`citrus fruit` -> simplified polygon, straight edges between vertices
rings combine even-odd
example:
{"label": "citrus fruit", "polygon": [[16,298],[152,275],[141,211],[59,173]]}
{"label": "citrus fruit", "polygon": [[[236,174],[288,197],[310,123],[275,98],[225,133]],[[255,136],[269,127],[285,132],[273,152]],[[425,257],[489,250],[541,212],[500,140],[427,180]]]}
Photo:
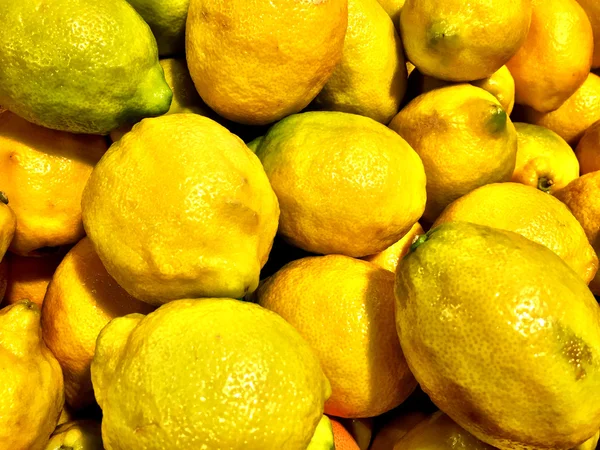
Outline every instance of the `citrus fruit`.
{"label": "citrus fruit", "polygon": [[384,124],[388,123],[398,111],[406,89],[407,74],[401,40],[394,26],[384,10],[376,0],[348,0],[348,27],[345,38],[342,59],[315,100],[316,106],[320,109],[353,113],[368,117]]}
{"label": "citrus fruit", "polygon": [[1,262],[13,239],[16,228],[16,218],[14,213],[10,207],[8,207],[8,199],[4,192],[0,191],[0,260]]}
{"label": "citrus fruit", "polygon": [[583,84],[590,70],[593,50],[593,37],[591,25],[584,11],[575,0],[531,0],[532,10],[530,27],[525,41],[516,54],[508,61],[507,65],[515,81],[516,95],[516,103],[523,104],[543,113],[558,109]]}
{"label": "citrus fruit", "polygon": [[575,147],[586,130],[594,123],[600,119],[600,77],[590,72],[584,82],[574,94],[570,97],[556,110],[546,113],[541,113],[530,108],[524,108],[524,118],[526,122],[538,125],[543,126],[555,132],[572,146]]}
{"label": "citrus fruit", "polygon": [[88,238],[84,238],[68,252],[58,267],[48,287],[42,308],[41,322],[43,339],[62,367],[64,378],[66,402],[72,407],[78,409],[93,404],[94,400],[90,375],[90,366],[95,350],[96,340],[101,330],[111,319],[131,313],[148,313],[152,311],[152,307],[129,296],[106,271],[94,250]]}
{"label": "citrus fruit", "polygon": [[341,423],[334,419],[332,419],[331,422],[333,431],[335,446],[335,450],[360,450],[358,445],[352,436]]}
{"label": "citrus fruit", "polygon": [[413,100],[396,115],[389,126],[408,142],[418,154],[423,162],[427,179],[427,202],[423,216],[426,222],[432,223],[445,207],[456,199],[476,188],[486,184],[509,180],[514,170],[517,150],[517,136],[514,126],[496,98],[482,89],[468,84],[459,84],[440,88],[424,93]]}
{"label": "citrus fruit", "polygon": [[102,443],[100,422],[89,420],[79,420],[65,423],[57,427],[44,450],[104,450]]}
{"label": "citrus fruit", "polygon": [[[304,258],[289,263],[262,283],[256,294],[257,302],[262,306],[277,313],[297,329],[315,351],[332,388],[332,394],[325,404],[325,412],[329,415],[347,418],[373,417],[392,409],[404,401],[414,389],[416,385],[403,357],[397,337],[394,320],[393,274],[370,263],[340,255],[330,255]],[[322,317],[327,317],[328,327],[323,326]]]}
{"label": "citrus fruit", "polygon": [[459,0],[446,1],[442,3],[432,0],[406,0],[400,15],[400,28],[402,39],[408,59],[424,74],[440,79],[454,81],[471,81],[485,78],[490,76],[499,69],[514,55],[524,42],[528,32],[531,15],[531,0],[488,0],[465,4]]}
{"label": "citrus fruit", "polygon": [[60,131],[51,130],[28,122],[9,111],[0,113],[0,189],[5,193],[16,216],[17,224],[16,231],[10,247],[11,252],[26,256],[46,253],[46,247],[55,247],[75,243],[85,234],[81,217],[81,195],[87,180],[94,166],[108,148],[103,137],[88,135],[78,135]]}
{"label": "citrus fruit", "polygon": [[600,120],[599,120],[588,128],[580,140],[575,150],[575,153],[580,166],[581,174],[585,174],[599,170],[600,170]]}
{"label": "citrus fruit", "polygon": [[545,192],[553,194],[579,176],[579,163],[570,146],[556,133],[544,127],[519,122],[515,122],[514,125],[517,132],[518,145],[516,166],[512,176],[512,181],[535,187]]}
{"label": "citrus fruit", "polygon": [[308,1],[273,0],[269,2],[254,0],[190,0],[186,32],[186,56],[192,78],[200,95],[208,105],[223,117],[240,123],[260,125],[274,122],[288,115],[298,112],[308,105],[320,91],[341,59],[348,19],[348,0]]}
{"label": "citrus fruit", "polygon": [[323,414],[323,405],[330,392],[330,387],[312,350],[293,327],[277,315],[254,304],[230,299],[174,300],[145,317],[135,314],[112,320],[100,333],[92,367],[92,378],[97,399],[103,411],[102,433],[105,449],[112,450],[143,448],[149,450],[161,450],[175,445],[178,449],[219,448],[243,448],[249,450],[303,449],[307,447]]}
{"label": "citrus fruit", "polygon": [[0,387],[0,449],[5,450],[44,450],[59,418],[64,401],[62,373],[59,364],[43,342],[40,331],[40,309],[28,300],[0,309],[0,370],[4,376]]}
{"label": "citrus fruit", "polygon": [[494,448],[482,442],[455,423],[450,417],[441,411],[438,411],[428,418],[423,420],[405,435],[393,448],[395,450],[455,450],[494,450]]}
{"label": "citrus fruit", "polygon": [[409,251],[412,244],[419,236],[425,233],[420,224],[417,221],[404,236],[396,242],[384,250],[376,254],[361,258],[367,261],[387,270],[395,273],[396,268],[401,258],[405,256]]}
{"label": "citrus fruit", "polygon": [[[402,237],[421,216],[425,203],[425,176],[420,158],[403,139],[383,125],[369,118],[342,112],[308,112],[290,116],[271,127],[256,150],[279,201],[281,212],[279,234],[295,246],[314,253],[337,253],[357,257],[373,254],[383,250]],[[378,210],[377,215],[364,213],[371,210]]]}
{"label": "citrus fruit", "polygon": [[212,120],[195,114],[175,114],[142,121],[112,146],[95,168],[84,191],[82,205],[85,229],[106,269],[124,289],[136,298],[156,305],[183,297],[229,296],[239,298],[257,288],[260,269],[266,261],[277,228],[279,211],[276,198],[259,160],[239,138]]}
{"label": "citrus fruit", "polygon": [[414,250],[402,260],[396,273],[396,314],[401,345],[410,368],[423,389],[435,404],[463,428],[485,443],[502,449],[517,448],[570,448],[590,438],[600,427],[600,364],[600,308],[583,280],[556,254],[547,248],[513,232],[465,222],[453,222],[434,227],[414,245]]}
{"label": "citrus fruit", "polygon": [[126,123],[134,123],[145,117],[160,115],[168,110],[172,94],[166,83],[158,61],[156,42],[149,27],[127,2],[107,0],[60,0],[48,4],[43,0],[5,1],[0,8],[0,105],[29,121],[48,128],[79,133],[105,134]]}

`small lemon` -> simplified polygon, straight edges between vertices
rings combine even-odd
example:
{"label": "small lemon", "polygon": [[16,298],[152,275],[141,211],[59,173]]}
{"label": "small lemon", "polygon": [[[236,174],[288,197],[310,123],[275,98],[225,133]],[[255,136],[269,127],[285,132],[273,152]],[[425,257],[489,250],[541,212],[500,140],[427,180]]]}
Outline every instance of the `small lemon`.
{"label": "small lemon", "polygon": [[512,181],[535,187],[541,190],[552,194],[564,187],[570,182],[579,176],[579,163],[571,148],[564,139],[554,132],[544,127],[518,122],[514,122],[518,140],[518,145],[516,165],[512,177]]}

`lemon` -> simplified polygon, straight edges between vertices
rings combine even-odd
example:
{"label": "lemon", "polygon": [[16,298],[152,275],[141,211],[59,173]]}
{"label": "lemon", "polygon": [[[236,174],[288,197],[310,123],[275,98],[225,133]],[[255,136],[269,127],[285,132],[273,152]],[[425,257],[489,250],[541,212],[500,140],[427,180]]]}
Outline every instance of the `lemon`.
{"label": "lemon", "polygon": [[515,183],[494,183],[479,188],[460,198],[448,206],[435,222],[434,226],[451,221],[465,221],[515,232],[550,249],[564,260],[583,280],[587,284],[594,278],[598,267],[598,259],[583,229],[577,220],[564,204],[555,198],[533,187]]}
{"label": "lemon", "polygon": [[435,0],[407,0],[402,8],[400,19],[400,28],[407,57],[422,73],[440,79],[454,81],[471,81],[485,78],[490,76],[504,65],[517,51],[525,40],[529,27],[531,15],[531,0],[491,0],[465,4],[459,0],[448,0],[442,3]]}
{"label": "lemon", "polygon": [[48,128],[79,133],[105,134],[126,123],[134,123],[145,117],[160,115],[168,110],[172,94],[166,83],[158,61],[156,42],[148,26],[128,3],[123,1],[99,0],[64,0],[48,4],[42,0],[6,1],[0,7],[0,105],[29,121]]}
{"label": "lemon", "polygon": [[[574,180],[554,195],[567,206],[583,227],[589,241],[598,255],[600,252],[600,202],[596,194],[600,188],[600,171],[595,171],[584,175]],[[590,288],[594,294],[600,295],[600,274],[596,272],[596,276],[590,284]]]}
{"label": "lemon", "polygon": [[423,389],[435,404],[461,426],[485,443],[501,449],[524,448],[570,448],[590,438],[600,427],[600,311],[594,297],[579,276],[551,250],[516,233],[465,222],[444,223],[431,230],[413,246],[414,250],[401,261],[396,274],[396,315],[401,345],[410,368]]}
{"label": "lemon", "polygon": [[10,201],[10,206],[16,215],[17,225],[14,237],[9,248],[12,252],[26,256],[42,255],[47,253],[47,247],[57,247],[73,244],[83,237],[84,231],[81,216],[81,194],[94,166],[108,148],[103,136],[79,135],[62,131],[53,130],[28,122],[10,111],[0,112],[0,190],[5,192]]}
{"label": "lemon", "polygon": [[160,304],[177,298],[217,296],[239,298],[258,287],[260,267],[266,262],[277,228],[279,211],[277,200],[259,160],[239,138],[214,121],[196,114],[175,114],[142,121],[112,146],[94,169],[83,193],[82,205],[84,226],[100,258],[110,275],[132,296],[149,303]]}
{"label": "lemon", "polygon": [[312,350],[294,328],[277,315],[254,304],[230,299],[175,300],[145,317],[136,314],[114,319],[100,334],[92,367],[92,378],[97,399],[103,411],[102,434],[106,450],[229,448],[255,450],[306,449],[323,414],[323,405],[330,392],[330,387]]}
{"label": "lemon", "polygon": [[459,84],[440,88],[424,93],[413,100],[397,114],[389,126],[408,142],[420,156],[423,162],[427,179],[427,203],[423,217],[429,223],[433,222],[446,206],[456,199],[476,188],[494,182],[508,181],[514,171],[517,149],[517,136],[514,126],[496,98],[482,89],[468,84]]}
{"label": "lemon", "polygon": [[158,51],[160,56],[170,56],[184,53],[185,49],[185,27],[189,5],[189,0],[127,0],[128,3],[132,5],[150,27],[156,40]]}
{"label": "lemon", "polygon": [[532,10],[530,28],[525,41],[516,54],[508,61],[507,65],[515,81],[516,95],[516,103],[526,105],[543,113],[555,110],[571,96],[586,79],[591,67],[593,48],[593,37],[591,25],[584,11],[575,0],[531,0]]}
{"label": "lemon", "polygon": [[79,420],[65,423],[57,427],[44,450],[104,450],[102,443],[100,423],[90,420]]}
{"label": "lemon", "polygon": [[76,409],[81,409],[94,403],[94,398],[90,375],[90,366],[94,354],[97,337],[104,326],[113,318],[132,313],[150,313],[154,308],[129,296],[106,271],[88,238],[84,238],[67,253],[51,278],[43,303],[41,322],[43,339],[60,364],[63,372],[66,402],[70,406]]}
{"label": "lemon", "polygon": [[40,309],[28,300],[0,309],[0,370],[4,376],[0,387],[0,450],[43,450],[59,418],[64,402],[62,373],[59,364],[43,342],[40,331]]}
{"label": "lemon", "polygon": [[191,75],[199,93],[206,103],[221,116],[237,122],[256,125],[272,123],[288,115],[298,112],[308,105],[320,91],[341,59],[348,19],[348,0],[306,1],[274,0],[267,2],[255,0],[191,0],[189,8],[186,33],[186,56]]}
{"label": "lemon", "polygon": [[[196,90],[193,82],[189,73],[185,59],[181,58],[169,58],[165,59],[161,59],[159,63],[164,72],[165,79],[172,92],[172,100],[169,109],[164,115],[182,113],[193,113],[209,117],[216,121],[217,116],[202,100]],[[126,124],[110,132],[111,141],[115,142],[120,139],[123,135],[131,130],[134,124]]]}
{"label": "lemon", "polygon": [[348,28],[345,39],[342,59],[315,100],[316,106],[321,109],[359,114],[387,124],[398,111],[406,89],[407,72],[400,38],[388,16],[376,0],[348,0]]}
{"label": "lemon", "polygon": [[[417,385],[407,366],[398,343],[394,319],[394,277],[392,273],[367,262],[340,255],[323,256],[303,258],[289,263],[269,278],[259,287],[256,297],[259,304],[277,313],[297,329],[315,351],[332,388],[332,394],[325,404],[325,413],[339,417],[356,418],[377,416],[397,406],[409,396]],[[322,322],[322,317],[327,317],[327,327]]]}
{"label": "lemon", "polygon": [[599,120],[588,128],[580,140],[575,150],[576,157],[579,163],[582,175],[592,172],[600,170],[600,120]]}
{"label": "lemon", "polygon": [[[337,253],[357,257],[373,254],[383,250],[402,237],[421,216],[425,203],[425,176],[420,158],[403,139],[383,125],[369,118],[342,112],[308,112],[290,116],[273,126],[259,144],[256,153],[262,162],[270,182],[279,200],[281,211],[279,233],[292,244],[307,251],[324,254]],[[366,213],[376,210],[377,214]]]}
{"label": "lemon", "polygon": [[555,132],[572,146],[576,147],[579,141],[587,129],[600,119],[600,77],[590,72],[581,86],[567,99],[556,109],[550,112],[543,113],[528,107],[524,109],[524,118],[526,122],[545,127]]}
{"label": "lemon", "polygon": [[570,146],[558,135],[545,127],[518,122],[514,123],[518,139],[518,146],[516,166],[512,176],[513,181],[536,187],[545,192],[554,193],[579,176],[579,163]]}
{"label": "lemon", "polygon": [[16,228],[16,218],[14,213],[8,205],[8,198],[4,192],[0,191],[0,260],[1,262],[13,239]]}
{"label": "lemon", "polygon": [[411,430],[394,446],[394,450],[469,450],[494,450],[494,448],[482,442],[455,423],[449,416],[440,411],[438,411],[428,418],[422,421]]}

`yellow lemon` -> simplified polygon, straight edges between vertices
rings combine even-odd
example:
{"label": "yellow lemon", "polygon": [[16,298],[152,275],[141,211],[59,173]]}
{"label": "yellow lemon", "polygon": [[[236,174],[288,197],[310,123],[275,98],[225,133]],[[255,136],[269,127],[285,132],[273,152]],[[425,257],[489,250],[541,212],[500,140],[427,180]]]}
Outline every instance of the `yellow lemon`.
{"label": "yellow lemon", "polygon": [[228,296],[239,298],[258,287],[260,269],[266,261],[277,229],[279,211],[276,197],[260,162],[239,138],[214,121],[196,114],[175,114],[142,121],[112,146],[95,168],[83,193],[82,206],[85,229],[108,272],[131,296],[156,305],[182,297]]}
{"label": "yellow lemon", "polygon": [[517,138],[515,128],[496,98],[482,89],[466,84],[459,84],[436,89],[418,96],[399,112],[388,126],[408,142],[422,159],[427,179],[427,203],[423,217],[428,222],[433,222],[443,209],[454,200],[476,188],[486,184],[509,180],[514,170],[517,150]]}
{"label": "yellow lemon", "polygon": [[[402,237],[421,216],[425,203],[425,174],[419,157],[403,139],[383,125],[365,117],[341,112],[308,112],[291,116],[279,122],[270,129],[256,150],[279,201],[281,209],[279,233],[295,246],[311,252],[324,254],[337,253],[357,257],[373,254],[383,250]],[[377,214],[363,214],[370,210],[377,210]]]}
{"label": "yellow lemon", "polygon": [[[405,400],[417,385],[404,360],[397,337],[394,318],[393,274],[367,262],[340,255],[316,256],[291,262],[267,279],[258,289],[256,297],[260,305],[277,313],[297,329],[315,351],[332,388],[332,394],[325,404],[325,413],[339,417],[372,417],[390,410]],[[327,317],[328,325],[323,327],[322,317]]]}
{"label": "yellow lemon", "polygon": [[406,90],[407,72],[400,38],[388,16],[376,0],[348,0],[348,28],[345,39],[342,59],[315,100],[316,106],[321,109],[353,113],[368,117],[382,123],[387,124],[397,112]]}
{"label": "yellow lemon", "polygon": [[279,316],[255,304],[229,299],[174,300],[145,317],[138,315],[130,315],[112,320],[100,333],[92,367],[92,378],[97,399],[103,411],[102,434],[106,450],[130,450],[143,448],[147,450],[217,448],[256,450],[306,449],[323,414],[323,405],[331,390],[317,359],[307,343],[294,328]]}
{"label": "yellow lemon", "polygon": [[68,252],[54,274],[48,287],[42,308],[41,326],[44,340],[59,362],[63,371],[66,401],[72,408],[79,409],[94,403],[90,372],[90,366],[95,350],[96,340],[101,330],[111,319],[132,313],[148,313],[152,311],[152,307],[129,296],[106,271],[93,248],[88,238],[84,238]]}
{"label": "yellow lemon", "polygon": [[436,405],[463,428],[485,443],[503,449],[526,448],[570,448],[592,437],[600,427],[600,309],[585,283],[562,259],[549,249],[516,233],[466,222],[446,223],[432,229],[413,246],[413,251],[402,260],[396,273],[396,315],[401,345],[410,368],[423,389]]}
{"label": "yellow lemon", "polygon": [[555,132],[572,146],[575,147],[587,129],[594,123],[600,119],[600,77],[592,73],[589,73],[583,84],[557,109],[546,113],[542,113],[531,108],[524,108],[524,121],[533,124],[543,126]]}
{"label": "yellow lemon", "polygon": [[62,373],[59,364],[43,342],[40,330],[40,309],[33,303],[28,300],[0,309],[0,372],[4,375],[0,387],[0,450],[44,450],[49,438],[55,427],[63,407],[64,398]]}
{"label": "yellow lemon", "polygon": [[471,81],[485,78],[490,76],[499,69],[514,55],[524,42],[528,32],[531,15],[531,0],[489,0],[466,4],[459,0],[447,0],[441,3],[435,0],[406,0],[401,12],[400,27],[403,42],[408,59],[424,74],[440,79],[454,81]]}
{"label": "yellow lemon", "polygon": [[200,95],[209,106],[225,118],[245,124],[267,124],[299,111],[308,105],[320,91],[341,59],[348,20],[348,0],[305,1],[273,0],[269,2],[253,0],[190,0],[186,32],[186,57],[192,78]]}
{"label": "yellow lemon", "polygon": [[67,245],[77,242],[85,234],[81,217],[81,195],[87,180],[94,166],[108,148],[103,136],[81,135],[47,129],[28,122],[9,111],[0,113],[0,190],[6,193],[16,217],[17,225],[15,235],[10,246],[10,251],[23,255],[45,254],[45,247],[53,247]]}
{"label": "yellow lemon", "polygon": [[553,194],[579,176],[579,163],[570,146],[556,133],[544,127],[519,122],[515,122],[514,125],[517,132],[518,145],[516,165],[512,177],[513,181],[535,187],[545,192]]}
{"label": "yellow lemon", "polygon": [[531,24],[527,38],[516,54],[507,64],[515,81],[516,93],[516,103],[522,104],[544,113],[557,109],[577,90],[586,79],[591,67],[593,48],[593,37],[591,25],[584,11],[575,0],[531,0],[532,7]]}

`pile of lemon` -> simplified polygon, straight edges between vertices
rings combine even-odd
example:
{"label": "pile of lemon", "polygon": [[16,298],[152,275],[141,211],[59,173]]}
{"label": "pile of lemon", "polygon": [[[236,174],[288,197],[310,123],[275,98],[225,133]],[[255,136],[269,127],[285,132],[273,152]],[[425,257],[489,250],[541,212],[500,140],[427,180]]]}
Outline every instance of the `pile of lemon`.
{"label": "pile of lemon", "polygon": [[600,430],[600,275],[600,76],[600,2],[594,0],[4,0],[0,1],[0,307],[0,450],[487,450],[595,450]]}

